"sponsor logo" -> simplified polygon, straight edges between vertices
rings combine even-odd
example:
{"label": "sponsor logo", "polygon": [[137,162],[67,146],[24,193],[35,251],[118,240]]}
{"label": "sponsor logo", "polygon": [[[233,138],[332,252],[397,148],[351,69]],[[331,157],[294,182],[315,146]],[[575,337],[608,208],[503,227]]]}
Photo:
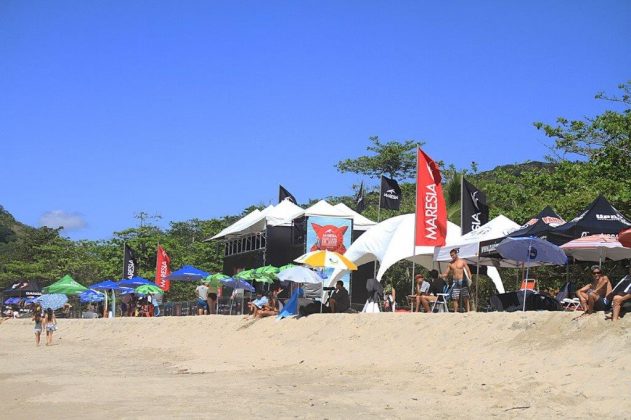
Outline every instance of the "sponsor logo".
{"label": "sponsor logo", "polygon": [[596,214],[596,219],[602,221],[616,221],[621,222],[627,224],[626,221],[622,215],[616,214],[611,215],[607,214]]}
{"label": "sponsor logo", "polygon": [[397,200],[399,199],[399,197],[394,189],[390,189],[385,192],[384,192],[383,196],[390,199]]}
{"label": "sponsor logo", "polygon": [[127,267],[127,278],[129,279],[133,277],[134,275],[135,269],[135,265],[133,260],[128,260]]}
{"label": "sponsor logo", "polygon": [[536,248],[532,246],[529,252],[529,259],[534,260],[537,256],[538,253]]}
{"label": "sponsor logo", "polygon": [[480,220],[481,212],[476,213],[472,214],[471,219],[471,229],[472,231],[476,230],[480,228],[481,224]]}
{"label": "sponsor logo", "polygon": [[424,198],[425,206],[425,237],[428,239],[437,240],[438,231],[437,230],[438,208],[438,200],[436,190],[436,186],[434,183],[426,185]]}
{"label": "sponsor logo", "polygon": [[478,195],[479,191],[476,191],[470,194],[471,198],[472,201],[476,209],[480,210],[479,204],[479,200]]}

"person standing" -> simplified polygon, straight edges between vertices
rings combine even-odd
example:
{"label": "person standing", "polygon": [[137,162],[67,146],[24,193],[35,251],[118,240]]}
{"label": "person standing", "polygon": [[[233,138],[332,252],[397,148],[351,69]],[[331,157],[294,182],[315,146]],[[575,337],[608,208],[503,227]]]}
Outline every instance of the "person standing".
{"label": "person standing", "polygon": [[211,284],[208,286],[208,295],[207,299],[208,311],[209,314],[216,314],[217,304],[217,287]]}
{"label": "person standing", "polygon": [[34,330],[35,336],[36,346],[40,346],[40,341],[42,329],[42,325],[43,323],[41,311],[40,311],[38,307],[34,312],[32,320],[35,322]]}
{"label": "person standing", "polygon": [[208,287],[201,280],[200,283],[196,288],[197,300],[198,315],[204,315],[208,313],[208,301],[207,303],[208,295]]}
{"label": "person standing", "polygon": [[470,296],[467,278],[472,278],[471,272],[466,261],[458,256],[458,250],[453,248],[450,252],[450,256],[452,260],[448,265],[447,270],[438,277],[446,279],[451,272],[453,281],[452,296],[454,313],[458,312],[460,300],[462,299],[466,312],[470,311]]}
{"label": "person standing", "polygon": [[56,325],[57,323],[56,318],[51,307],[46,310],[45,320],[46,336],[46,346],[52,345],[53,333],[56,329]]}

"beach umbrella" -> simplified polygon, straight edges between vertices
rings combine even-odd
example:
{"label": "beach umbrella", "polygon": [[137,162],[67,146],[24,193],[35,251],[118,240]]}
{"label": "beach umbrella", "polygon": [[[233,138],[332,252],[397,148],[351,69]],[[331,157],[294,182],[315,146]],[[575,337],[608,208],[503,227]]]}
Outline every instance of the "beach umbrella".
{"label": "beach umbrella", "polygon": [[144,285],[155,285],[155,283],[151,282],[151,281],[141,277],[133,277],[130,279],[123,279],[118,282],[118,286],[120,287],[124,287],[133,288]]}
{"label": "beach umbrella", "polygon": [[559,247],[569,256],[573,256],[576,260],[589,261],[598,261],[600,266],[605,259],[616,260],[631,258],[631,248],[626,248],[617,240],[613,236],[605,235],[591,235],[572,240]]}
{"label": "beach umbrella", "polygon": [[282,281],[287,282],[318,284],[322,283],[322,278],[314,271],[306,267],[302,266],[294,266],[278,273],[277,277]]}
{"label": "beach umbrella", "polygon": [[120,285],[116,282],[111,280],[105,280],[90,286],[89,285],[89,289],[96,290],[118,290],[120,289]]}
{"label": "beach umbrella", "polygon": [[83,303],[92,303],[101,302],[105,300],[106,298],[104,294],[100,292],[90,289],[87,290],[79,294],[80,301]]}
{"label": "beach umbrella", "polygon": [[254,274],[260,276],[270,276],[272,277],[280,271],[279,268],[272,265],[267,265],[254,269]]}
{"label": "beach umbrella", "polygon": [[230,278],[230,277],[222,273],[216,273],[206,277],[206,278],[202,280],[205,283],[215,287],[221,287],[222,285],[221,280]]}
{"label": "beach umbrella", "polygon": [[236,278],[243,280],[247,280],[251,281],[255,279],[254,269],[250,269],[248,270],[244,270],[234,275],[233,277]]}
{"label": "beach umbrella", "polygon": [[357,270],[357,266],[347,258],[339,253],[326,250],[319,250],[310,252],[299,257],[294,260],[296,262],[311,266],[311,267],[326,268],[330,268],[344,270]]}
{"label": "beach umbrella", "polygon": [[40,304],[44,310],[49,308],[54,310],[58,309],[62,307],[67,303],[68,299],[66,295],[58,293],[56,294],[46,294],[39,297],[35,299],[35,302]]}
{"label": "beach umbrella", "polygon": [[137,293],[146,294],[161,294],[165,292],[162,289],[156,285],[144,285],[140,286],[135,289]]}
{"label": "beach umbrella", "polygon": [[255,288],[249,283],[239,278],[233,278],[235,277],[221,280],[221,283],[225,286],[230,287],[236,289],[243,289],[250,292],[255,292]]}
{"label": "beach umbrella", "polygon": [[[567,257],[561,248],[545,240],[535,237],[523,237],[515,238],[507,237],[497,246],[497,250],[503,258],[519,262],[527,267],[525,279],[528,279],[528,271],[530,266],[540,263],[546,263],[560,265],[565,265],[567,262]],[[524,296],[523,311],[525,311],[527,286],[524,289]]]}
{"label": "beach umbrella", "polygon": [[44,288],[43,291],[48,294],[59,294],[72,295],[80,293],[88,289],[77,282],[69,275],[65,275],[61,279],[47,287]]}
{"label": "beach umbrella", "polygon": [[179,269],[171,273],[171,274],[165,278],[172,281],[185,281],[192,282],[199,281],[207,277],[211,274],[192,266],[188,265],[184,265]]}
{"label": "beach umbrella", "polygon": [[14,305],[19,303],[21,299],[22,298],[17,297],[13,297],[5,300],[4,303],[6,305]]}
{"label": "beach umbrella", "polygon": [[631,248],[631,229],[628,229],[621,231],[618,236],[618,239],[623,246]]}
{"label": "beach umbrella", "polygon": [[279,267],[279,272],[285,270],[289,268],[296,267],[297,265],[290,263],[284,265]]}

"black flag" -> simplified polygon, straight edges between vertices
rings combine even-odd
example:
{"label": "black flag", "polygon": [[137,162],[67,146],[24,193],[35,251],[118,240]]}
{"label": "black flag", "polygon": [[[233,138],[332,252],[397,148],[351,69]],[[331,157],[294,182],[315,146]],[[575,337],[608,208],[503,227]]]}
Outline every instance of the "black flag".
{"label": "black flag", "polygon": [[358,192],[355,198],[356,207],[356,211],[361,214],[365,209],[366,207],[365,196],[365,192],[363,184],[363,181],[362,181]]}
{"label": "black flag", "polygon": [[137,275],[137,262],[132,249],[126,244],[124,246],[124,262],[123,279],[131,279]]}
{"label": "black flag", "polygon": [[477,229],[488,222],[489,216],[489,209],[486,200],[485,194],[463,178],[462,177],[462,184],[461,211],[461,227],[463,235],[473,230]]}
{"label": "black flag", "polygon": [[385,209],[398,210],[400,209],[401,195],[401,190],[396,180],[392,179],[382,176],[381,179],[380,204],[380,208]]}
{"label": "black flag", "polygon": [[281,185],[279,185],[279,203],[283,201],[284,199],[288,199],[295,204],[297,204],[297,202],[294,196],[287,190]]}

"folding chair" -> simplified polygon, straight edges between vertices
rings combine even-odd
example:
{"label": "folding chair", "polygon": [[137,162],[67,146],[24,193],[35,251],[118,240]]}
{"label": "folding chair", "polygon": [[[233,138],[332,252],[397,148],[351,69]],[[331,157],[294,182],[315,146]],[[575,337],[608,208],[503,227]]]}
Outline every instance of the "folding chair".
{"label": "folding chair", "polygon": [[576,311],[580,309],[582,309],[580,302],[581,301],[577,298],[569,299],[571,298],[564,298],[566,299],[562,299],[561,304],[564,310],[571,311]]}
{"label": "folding chair", "polygon": [[437,299],[433,303],[431,310],[432,313],[436,312],[449,312],[448,304],[451,293],[451,289],[449,286],[445,286],[442,293],[437,293]]}

